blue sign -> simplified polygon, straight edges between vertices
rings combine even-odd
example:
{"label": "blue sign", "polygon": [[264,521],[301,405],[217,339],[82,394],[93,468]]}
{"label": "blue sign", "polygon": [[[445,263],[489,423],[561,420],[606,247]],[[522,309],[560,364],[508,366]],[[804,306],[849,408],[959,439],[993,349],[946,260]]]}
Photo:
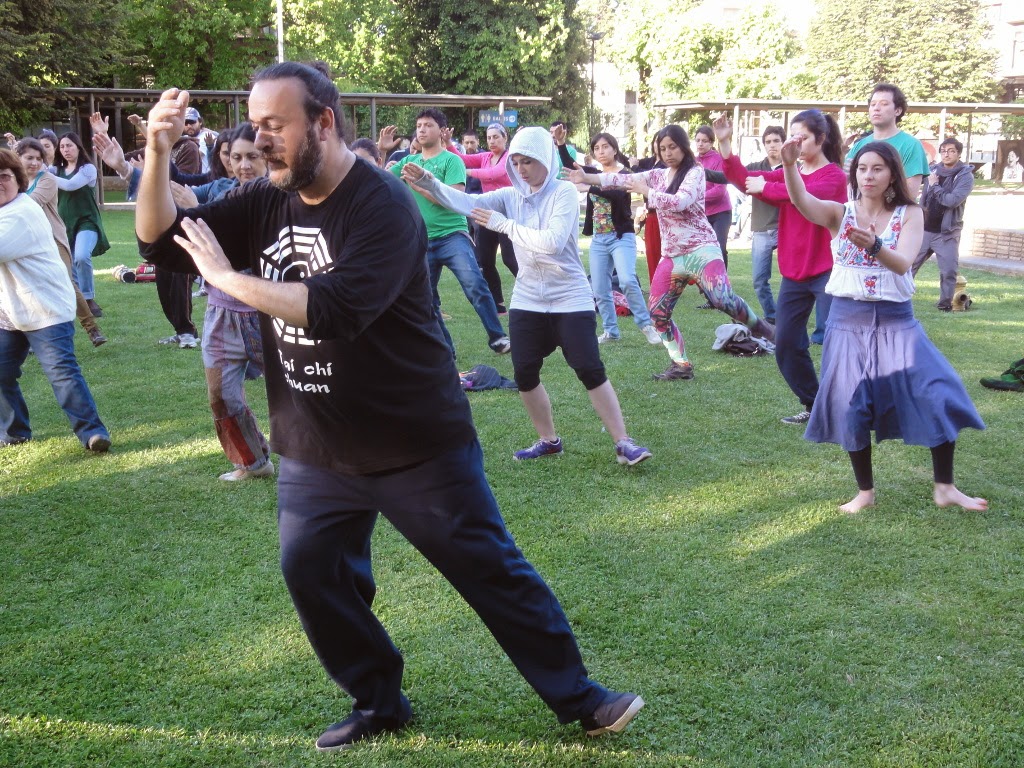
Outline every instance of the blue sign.
{"label": "blue sign", "polygon": [[496,110],[481,110],[478,114],[478,126],[485,127],[493,123],[498,123],[506,127],[513,128],[517,127],[518,123],[518,112],[515,110],[507,110],[503,113],[500,113]]}

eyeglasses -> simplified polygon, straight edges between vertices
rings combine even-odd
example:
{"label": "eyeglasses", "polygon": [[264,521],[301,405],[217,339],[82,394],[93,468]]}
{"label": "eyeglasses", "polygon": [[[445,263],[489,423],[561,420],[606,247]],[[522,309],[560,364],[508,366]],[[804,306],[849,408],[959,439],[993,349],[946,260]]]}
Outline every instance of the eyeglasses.
{"label": "eyeglasses", "polygon": [[198,121],[194,120],[186,120],[183,122],[187,125],[193,125],[197,124]]}
{"label": "eyeglasses", "polygon": [[956,154],[960,151],[953,147],[946,147],[939,150],[941,154]]}
{"label": "eyeglasses", "polygon": [[16,181],[16,176],[12,173],[0,173],[0,182],[6,183],[10,183]]}

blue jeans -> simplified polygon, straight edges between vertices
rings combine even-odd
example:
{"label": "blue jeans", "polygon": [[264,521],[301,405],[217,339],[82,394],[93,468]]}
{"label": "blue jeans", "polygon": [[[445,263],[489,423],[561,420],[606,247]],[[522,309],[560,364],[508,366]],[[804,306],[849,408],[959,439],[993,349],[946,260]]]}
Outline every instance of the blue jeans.
{"label": "blue jeans", "polygon": [[372,610],[375,591],[371,559],[371,536],[379,513],[446,578],[478,615],[521,674],[564,724],[591,714],[607,692],[589,678],[568,620],[551,590],[516,545],[506,527],[485,476],[480,446],[475,438],[411,468],[370,476],[345,475],[282,456],[278,487],[278,515],[282,572],[305,632],[327,674],[354,699],[353,709],[369,718],[398,719],[408,715],[401,698],[403,658]]}
{"label": "blue jeans", "polygon": [[494,300],[477,262],[472,242],[466,233],[458,232],[428,241],[427,256],[435,313],[449,347],[455,355],[454,343],[440,315],[440,299],[437,289],[442,267],[446,266],[452,271],[479,317],[488,335],[488,343],[492,344],[506,335],[502,327]]}
{"label": "blue jeans", "polygon": [[92,258],[92,253],[98,241],[98,235],[95,231],[83,230],[78,232],[73,245],[73,269],[75,281],[84,298],[94,300],[95,294]]}
{"label": "blue jeans", "polygon": [[818,390],[819,382],[809,351],[807,324],[811,312],[816,304],[821,308],[826,320],[832,297],[824,291],[830,276],[830,271],[805,281],[796,281],[782,277],[778,297],[775,329],[776,361],[784,379],[806,410],[811,411]]}
{"label": "blue jeans", "polygon": [[775,303],[770,283],[772,275],[773,253],[777,248],[778,242],[778,230],[769,230],[761,232],[753,232],[751,252],[754,290],[763,311],[764,318],[771,324],[775,325]]}
{"label": "blue jeans", "polygon": [[0,330],[0,441],[20,441],[32,438],[28,410],[18,383],[29,349],[33,351],[52,388],[58,402],[83,446],[87,446],[90,438],[98,434],[109,438],[109,433],[99,418],[94,400],[81,372],[74,353],[74,327],[71,321],[28,332]]}
{"label": "blue jeans", "polygon": [[590,247],[589,260],[593,289],[604,331],[614,338],[619,336],[614,302],[612,296],[612,268],[617,273],[620,287],[627,300],[635,321],[640,328],[651,324],[651,317],[636,274],[636,262],[637,254],[635,234],[626,232],[620,239],[615,233],[595,234]]}

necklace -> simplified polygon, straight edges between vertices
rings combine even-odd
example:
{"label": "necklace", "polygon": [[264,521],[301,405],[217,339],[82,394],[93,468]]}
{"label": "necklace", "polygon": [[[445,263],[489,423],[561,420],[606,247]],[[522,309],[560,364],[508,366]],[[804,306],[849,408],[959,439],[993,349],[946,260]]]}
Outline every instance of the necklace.
{"label": "necklace", "polygon": [[[876,232],[878,231],[877,226],[879,217],[888,212],[884,206],[881,209],[864,229],[869,229],[873,226]],[[858,200],[857,205],[858,209],[858,213],[863,212],[864,216],[868,216],[868,212],[864,210],[864,206],[862,202]]]}

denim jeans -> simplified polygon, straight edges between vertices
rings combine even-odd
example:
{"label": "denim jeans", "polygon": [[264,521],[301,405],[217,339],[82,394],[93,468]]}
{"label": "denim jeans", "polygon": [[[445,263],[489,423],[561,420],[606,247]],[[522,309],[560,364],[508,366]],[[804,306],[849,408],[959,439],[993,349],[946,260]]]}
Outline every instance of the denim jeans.
{"label": "denim jeans", "polygon": [[772,275],[773,251],[777,250],[778,240],[778,230],[768,230],[761,232],[753,232],[751,251],[754,290],[763,311],[764,318],[771,324],[775,325],[775,303],[770,283]]}
{"label": "denim jeans", "polygon": [[620,286],[638,326],[643,327],[651,323],[651,317],[636,274],[636,239],[634,233],[624,233],[620,239],[613,233],[594,235],[590,248],[589,261],[593,289],[604,331],[613,337],[619,336],[614,302],[612,296],[612,268],[617,273]]}
{"label": "denim jeans", "polygon": [[0,440],[19,441],[31,438],[28,409],[18,383],[29,349],[33,351],[52,388],[58,402],[83,446],[95,435],[110,436],[99,417],[94,400],[81,372],[74,353],[74,325],[69,321],[29,332],[0,330]]}
{"label": "denim jeans", "polygon": [[92,258],[92,253],[98,241],[98,234],[94,231],[82,230],[77,233],[73,246],[73,268],[75,281],[80,291],[85,299],[94,299],[95,295]]}
{"label": "denim jeans", "polygon": [[809,347],[807,324],[811,312],[817,304],[826,321],[832,297],[824,291],[830,276],[830,271],[805,281],[794,281],[784,277],[781,280],[777,306],[777,322],[775,326],[776,361],[784,379],[807,411],[812,409],[819,385],[813,362],[808,351]]}
{"label": "denim jeans", "polygon": [[436,316],[440,324],[447,342],[454,355],[455,349],[450,335],[440,316],[440,299],[437,289],[442,267],[448,267],[459,282],[467,298],[479,316],[488,336],[488,342],[493,343],[506,335],[502,327],[494,300],[476,260],[473,244],[466,233],[457,232],[440,238],[428,240],[427,258]]}
{"label": "denim jeans", "polygon": [[485,475],[479,443],[474,439],[413,467],[379,475],[345,475],[282,456],[278,487],[278,518],[283,576],[309,641],[329,676],[354,699],[353,710],[372,718],[401,718],[405,711],[402,700],[403,657],[372,610],[375,588],[371,562],[371,537],[379,513],[441,573],[481,619],[518,670],[563,724],[590,715],[607,691],[589,678],[568,621],[553,592],[523,555],[506,528]]}

